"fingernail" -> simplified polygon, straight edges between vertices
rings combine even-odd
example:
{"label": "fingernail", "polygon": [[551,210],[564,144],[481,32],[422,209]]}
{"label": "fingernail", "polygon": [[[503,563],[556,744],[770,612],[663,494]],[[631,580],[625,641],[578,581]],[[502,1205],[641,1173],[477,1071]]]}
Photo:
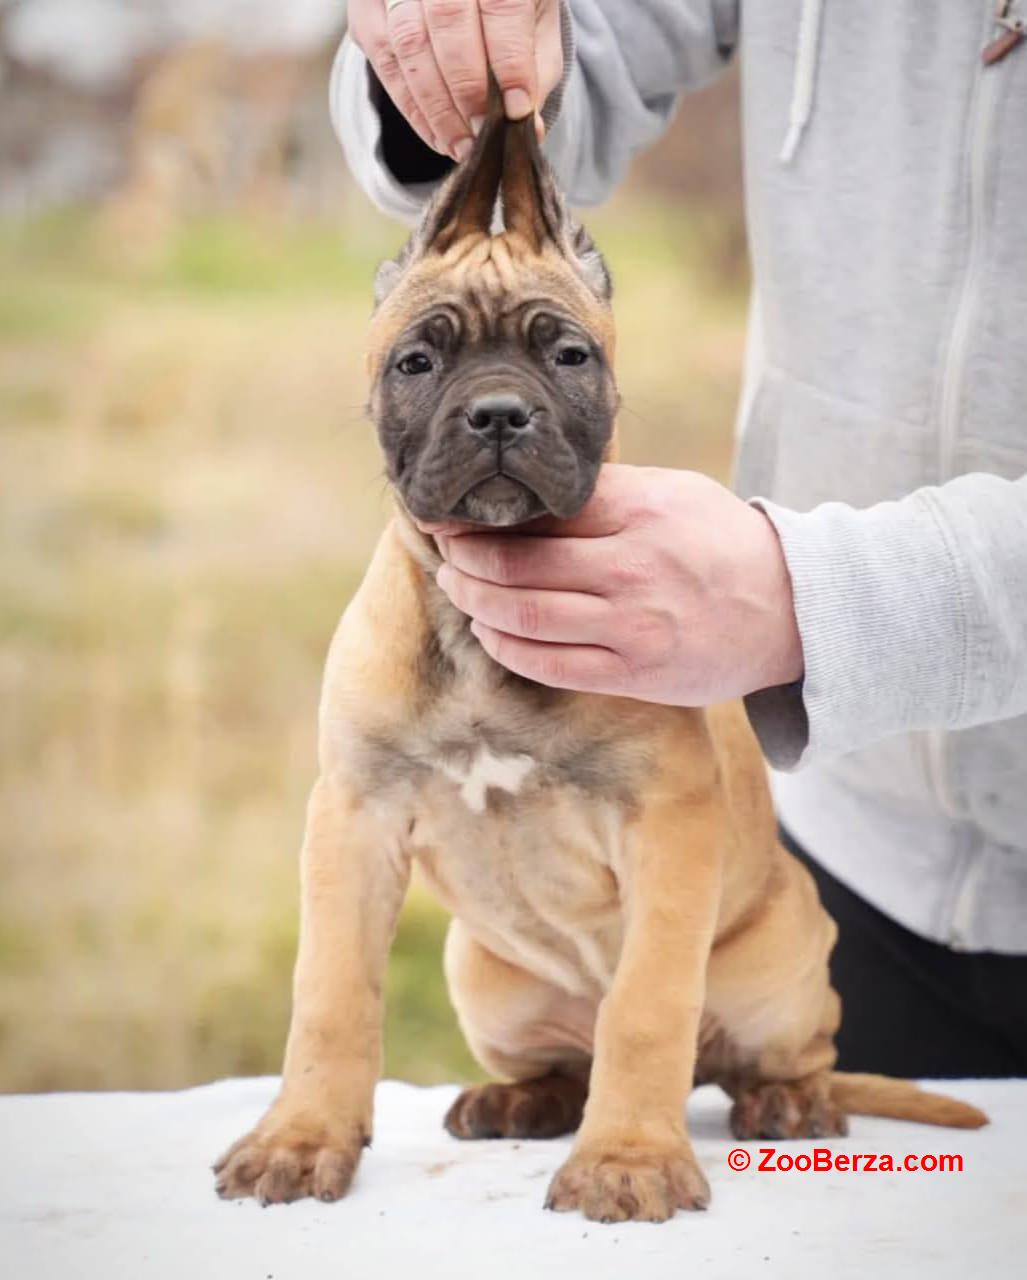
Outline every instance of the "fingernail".
{"label": "fingernail", "polygon": [[459,140],[453,145],[452,154],[455,160],[459,163],[463,162],[470,153],[473,143],[472,137],[464,137]]}
{"label": "fingernail", "polygon": [[470,118],[470,125],[472,132],[475,137],[479,134],[487,118],[483,115],[475,115]]}
{"label": "fingernail", "polygon": [[469,629],[474,636],[480,640],[480,626],[477,620],[472,619],[469,625]]}
{"label": "fingernail", "polygon": [[504,95],[504,106],[506,114],[510,119],[517,120],[522,119],[530,113],[532,108],[532,102],[527,92],[523,89],[515,88],[506,91]]}
{"label": "fingernail", "polygon": [[448,564],[443,563],[436,572],[435,579],[438,586],[445,592],[447,591],[447,584],[450,580],[452,572]]}

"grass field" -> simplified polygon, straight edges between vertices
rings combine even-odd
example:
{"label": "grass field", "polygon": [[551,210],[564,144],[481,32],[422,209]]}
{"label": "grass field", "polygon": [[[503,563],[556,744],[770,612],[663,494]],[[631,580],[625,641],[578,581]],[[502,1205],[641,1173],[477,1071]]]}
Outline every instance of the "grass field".
{"label": "grass field", "polygon": [[[142,248],[119,222],[78,212],[0,230],[0,1090],[176,1086],[227,1074],[277,1072],[288,1014],[290,970],[296,937],[296,859],[306,792],[314,773],[315,712],[321,663],[334,623],[356,583],[389,507],[371,429],[365,420],[362,349],[373,263],[399,241],[397,231],[360,210],[336,227],[231,220],[190,222]],[[744,283],[723,269],[730,237],[716,221],[628,201],[590,221],[617,278],[622,427],[627,459],[725,472],[741,351]],[[456,1030],[438,969],[445,917],[416,887],[406,909],[390,968],[387,1072],[424,1083],[472,1075],[474,1068]]]}

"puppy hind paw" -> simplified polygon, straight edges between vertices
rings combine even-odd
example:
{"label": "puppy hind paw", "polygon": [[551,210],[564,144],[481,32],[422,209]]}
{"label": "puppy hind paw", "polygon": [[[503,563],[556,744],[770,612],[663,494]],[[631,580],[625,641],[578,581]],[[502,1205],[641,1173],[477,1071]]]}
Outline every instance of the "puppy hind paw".
{"label": "puppy hind paw", "polygon": [[462,1139],[506,1138],[545,1139],[559,1136],[575,1131],[580,1123],[587,1095],[587,1084],[579,1078],[552,1073],[536,1079],[506,1084],[494,1083],[471,1087],[460,1094],[445,1116],[444,1126],[452,1136]]}
{"label": "puppy hind paw", "polygon": [[769,1139],[816,1138],[847,1135],[848,1125],[846,1114],[830,1099],[829,1089],[820,1081],[802,1080],[790,1082],[761,1082],[737,1091],[731,1112],[730,1124],[733,1135],[739,1139]]}

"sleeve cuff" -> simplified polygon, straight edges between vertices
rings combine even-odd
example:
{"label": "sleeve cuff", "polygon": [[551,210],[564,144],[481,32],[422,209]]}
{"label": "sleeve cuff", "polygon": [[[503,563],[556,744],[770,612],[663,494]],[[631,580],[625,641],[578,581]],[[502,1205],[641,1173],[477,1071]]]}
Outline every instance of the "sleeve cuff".
{"label": "sleeve cuff", "polygon": [[563,60],[563,70],[560,82],[550,94],[543,106],[541,114],[547,135],[560,117],[566,89],[574,64],[576,51],[573,19],[568,0],[560,0],[560,29]]}
{"label": "sleeve cuff", "polygon": [[348,165],[355,179],[382,211],[414,226],[435,188],[436,183],[401,184],[389,170],[383,155],[381,118],[372,97],[371,84],[366,58],[348,36],[343,39],[335,59],[329,80],[329,111],[334,130],[340,142]]}
{"label": "sleeve cuff", "polygon": [[806,669],[802,683],[753,693],[745,699],[748,715],[770,765],[788,771],[818,759],[843,754],[895,734],[949,723],[958,718],[961,703],[967,613],[956,559],[927,489],[900,500],[861,510],[830,502],[805,513],[797,513],[762,499],[753,500],[775,526],[788,564]]}
{"label": "sleeve cuff", "polygon": [[[398,180],[389,168],[384,155],[381,116],[373,97],[372,84],[366,57],[348,36],[344,36],[335,58],[329,80],[329,107],[332,124],[350,169],[358,183],[381,210],[410,224],[415,224],[437,186],[437,181],[405,183]],[[561,0],[560,19],[564,66],[561,81],[546,100],[541,114],[546,128],[547,153],[550,149],[551,130],[560,129],[554,148],[560,149],[559,137],[567,131],[561,115],[566,91],[574,67],[575,47],[573,20],[567,0]]]}
{"label": "sleeve cuff", "polygon": [[807,748],[809,740],[809,726],[803,696],[803,681],[753,692],[744,698],[745,708],[765,758],[775,770],[789,771],[797,767]]}

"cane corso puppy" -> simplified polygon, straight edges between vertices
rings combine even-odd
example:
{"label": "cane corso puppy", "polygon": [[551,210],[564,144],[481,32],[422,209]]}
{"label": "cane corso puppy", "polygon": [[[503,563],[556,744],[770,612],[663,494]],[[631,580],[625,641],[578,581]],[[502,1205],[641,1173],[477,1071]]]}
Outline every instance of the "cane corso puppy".
{"label": "cane corso puppy", "polygon": [[493,113],[468,160],[448,177],[401,257],[380,269],[370,340],[370,404],[396,500],[394,515],[330,646],[320,717],[320,775],[312,791],[301,860],[302,910],[293,1010],[280,1093],[265,1117],[215,1165],[219,1193],[274,1202],[343,1196],[372,1133],[372,1102],[381,1066],[382,991],[388,950],[413,863],[452,915],[444,968],[463,1032],[478,1059],[500,1082],[465,1089],[444,1119],[456,1138],[577,1136],[569,1158],[552,1179],[545,1204],[599,1220],[660,1219],[708,1204],[708,1185],[689,1142],[684,1105],[694,1082],[716,1081],[732,1099],[731,1128],[738,1139],[842,1135],[850,1111],[970,1127],[985,1121],[975,1109],[895,1080],[833,1073],[840,1004],[827,975],[835,932],[806,870],[779,845],[761,756],[740,705],[692,709],[552,690],[513,676],[488,657],[433,579],[441,561],[435,542],[413,523],[452,520],[497,527],[578,514],[616,445],[610,277],[594,244],[565,211],[529,122],[508,123]]}

